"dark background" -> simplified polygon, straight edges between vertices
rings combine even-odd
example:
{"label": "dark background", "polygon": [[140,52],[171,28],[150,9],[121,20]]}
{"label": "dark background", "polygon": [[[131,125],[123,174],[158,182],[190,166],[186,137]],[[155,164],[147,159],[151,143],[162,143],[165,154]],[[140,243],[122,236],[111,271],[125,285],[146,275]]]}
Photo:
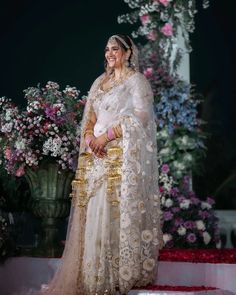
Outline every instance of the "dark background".
{"label": "dark background", "polygon": [[[108,36],[117,33],[125,33],[130,34],[133,26],[125,25],[119,25],[116,20],[118,15],[128,12],[128,6],[121,0],[82,1],[78,0],[42,0],[38,1],[28,0],[1,0],[0,5],[0,96],[5,95],[22,105],[26,104],[21,91],[29,86],[36,86],[39,81],[42,85],[49,80],[58,82],[62,87],[68,84],[79,88],[82,94],[86,94],[93,80],[103,71],[104,49]],[[202,10],[199,4],[199,12],[196,16],[196,32],[191,36],[193,51],[191,55],[191,80],[196,86],[197,91],[203,94],[205,99],[200,111],[200,115],[209,123],[205,126],[205,131],[209,132],[210,136],[207,142],[208,149],[207,156],[203,164],[204,168],[202,177],[194,177],[194,187],[200,196],[216,195],[217,208],[236,209],[236,167],[235,90],[235,41],[233,0],[223,1],[212,1],[210,8]]]}

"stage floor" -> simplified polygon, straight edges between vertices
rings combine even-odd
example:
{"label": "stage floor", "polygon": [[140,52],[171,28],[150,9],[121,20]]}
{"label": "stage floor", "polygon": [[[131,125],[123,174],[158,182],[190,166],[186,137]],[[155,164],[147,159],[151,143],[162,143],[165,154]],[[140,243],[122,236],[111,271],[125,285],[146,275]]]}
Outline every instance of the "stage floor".
{"label": "stage floor", "polygon": [[[187,295],[200,295],[205,294],[214,295],[225,295],[236,294],[236,250],[224,251],[226,250],[214,250],[210,251],[196,250],[162,250],[160,256],[159,268],[156,283],[159,287],[153,286],[149,289],[145,288],[141,290],[131,290],[128,295],[143,295],[166,294],[172,295],[176,294]],[[39,290],[42,284],[45,284],[50,281],[60,263],[60,258],[16,257],[7,260],[4,264],[0,266],[0,295],[33,295],[35,290]],[[207,287],[213,287],[218,289],[212,290],[206,290]],[[205,288],[199,289],[203,285]]]}

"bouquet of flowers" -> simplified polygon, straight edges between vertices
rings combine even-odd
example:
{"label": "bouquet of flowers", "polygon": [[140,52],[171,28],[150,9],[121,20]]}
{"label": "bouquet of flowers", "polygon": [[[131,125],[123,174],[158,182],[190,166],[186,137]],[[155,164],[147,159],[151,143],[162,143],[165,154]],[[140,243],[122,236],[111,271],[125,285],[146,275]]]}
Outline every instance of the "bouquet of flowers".
{"label": "bouquet of flowers", "polygon": [[213,206],[215,201],[210,197],[203,201],[199,199],[193,191],[189,191],[189,177],[184,177],[181,187],[174,187],[171,179],[168,175],[169,171],[167,163],[161,166],[161,179],[160,177],[161,184],[160,188],[161,196],[161,205],[163,213],[163,237],[166,248],[212,248],[218,246],[220,242],[218,226],[218,220],[214,213]]}
{"label": "bouquet of flowers", "polygon": [[79,92],[75,87],[68,86],[62,91],[57,83],[49,81],[43,89],[39,85],[36,87],[30,87],[24,91],[27,102],[26,110],[21,111],[13,104],[11,100],[4,97],[0,98],[0,130],[1,158],[2,164],[9,173],[18,176],[22,176],[25,172],[25,167],[37,167],[42,159],[54,158],[61,168],[75,171],[79,149],[80,139],[80,123],[82,116],[85,103],[85,99],[78,100]]}

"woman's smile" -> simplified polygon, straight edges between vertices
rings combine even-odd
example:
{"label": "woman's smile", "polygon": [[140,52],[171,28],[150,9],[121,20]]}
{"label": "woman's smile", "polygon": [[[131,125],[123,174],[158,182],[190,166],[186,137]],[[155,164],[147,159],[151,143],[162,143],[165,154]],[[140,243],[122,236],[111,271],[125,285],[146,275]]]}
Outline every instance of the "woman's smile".
{"label": "woman's smile", "polygon": [[108,42],[108,43],[105,50],[105,57],[108,63],[108,66],[112,68],[117,68],[121,67],[124,62],[124,54],[122,50],[119,45],[115,42]]}

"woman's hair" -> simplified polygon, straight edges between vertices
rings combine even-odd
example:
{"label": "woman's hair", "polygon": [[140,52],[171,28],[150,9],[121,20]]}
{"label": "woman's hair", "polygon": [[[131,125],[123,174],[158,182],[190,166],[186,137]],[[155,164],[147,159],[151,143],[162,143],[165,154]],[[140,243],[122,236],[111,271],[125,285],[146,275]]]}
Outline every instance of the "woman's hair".
{"label": "woman's hair", "polygon": [[[131,58],[133,53],[132,50],[132,44],[130,39],[127,35],[115,34],[114,38],[119,46],[126,52],[129,48],[131,51],[131,53],[128,60],[129,65],[131,65]],[[120,37],[121,38],[129,47],[128,49],[119,39]],[[105,58],[104,65],[106,71],[107,69],[107,61]],[[119,38],[116,38],[115,36],[118,36]]]}

